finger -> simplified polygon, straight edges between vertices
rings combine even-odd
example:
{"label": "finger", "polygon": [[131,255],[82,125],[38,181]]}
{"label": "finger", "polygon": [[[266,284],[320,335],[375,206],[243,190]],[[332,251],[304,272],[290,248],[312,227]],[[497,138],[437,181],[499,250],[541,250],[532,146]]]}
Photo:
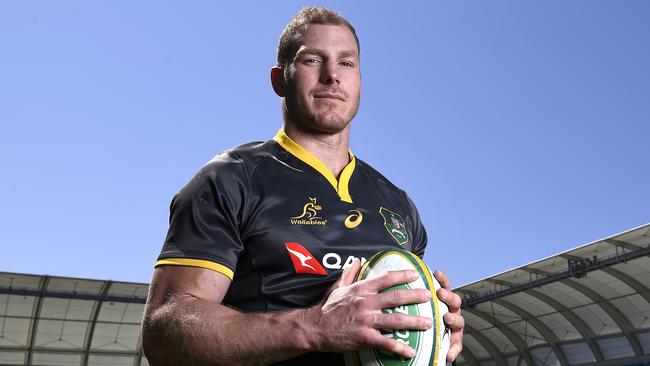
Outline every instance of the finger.
{"label": "finger", "polygon": [[444,317],[445,324],[454,331],[458,331],[463,329],[465,324],[464,319],[461,315],[452,313],[447,313]]}
{"label": "finger", "polygon": [[462,343],[456,343],[451,345],[447,354],[447,362],[453,362],[458,356],[461,353],[462,349]]}
{"label": "finger", "polygon": [[463,329],[459,330],[452,330],[450,341],[450,349],[447,359],[454,359],[461,353],[462,349]]}
{"label": "finger", "polygon": [[373,303],[375,309],[380,309],[394,307],[403,305],[428,302],[431,298],[431,292],[424,289],[412,289],[410,290],[397,290],[380,293],[376,295],[369,296],[369,300]]}
{"label": "finger", "polygon": [[343,270],[343,272],[339,278],[332,286],[333,288],[337,288],[350,285],[355,281],[359,272],[360,264],[361,263],[358,258],[354,258],[354,260],[351,265],[347,268]]}
{"label": "finger", "polygon": [[360,286],[362,286],[368,291],[372,293],[376,293],[380,291],[393,286],[412,282],[419,278],[418,272],[413,270],[401,270],[399,271],[388,272],[371,279],[364,280]]}
{"label": "finger", "polygon": [[399,342],[391,338],[382,335],[378,332],[375,332],[368,341],[368,345],[372,347],[379,348],[387,352],[395,354],[395,355],[407,358],[411,358],[416,355],[416,351],[404,343]]}
{"label": "finger", "polygon": [[338,287],[345,286],[352,284],[355,280],[359,271],[360,267],[360,260],[357,258],[355,258],[352,264],[342,272],[342,274],[338,281]]}
{"label": "finger", "polygon": [[442,288],[449,289],[451,289],[451,283],[449,279],[444,272],[443,272],[439,270],[434,271],[434,275],[440,284]]}
{"label": "finger", "polygon": [[373,327],[377,329],[402,330],[406,329],[409,330],[426,330],[432,327],[432,319],[428,317],[412,316],[399,313],[393,313],[389,314],[377,314],[374,318]]}
{"label": "finger", "polygon": [[339,278],[326,292],[324,298],[323,296],[323,301],[325,301],[335,289],[345,286],[349,285],[355,281],[357,274],[360,268],[360,262],[356,257],[353,262],[349,267],[344,270]]}
{"label": "finger", "polygon": [[436,293],[438,298],[446,304],[449,308],[449,312],[456,312],[461,308],[462,300],[460,296],[449,290],[442,288],[438,289]]}
{"label": "finger", "polygon": [[452,344],[458,343],[462,344],[463,334],[463,330],[461,329],[459,330],[452,330],[450,340],[450,344],[454,345]]}

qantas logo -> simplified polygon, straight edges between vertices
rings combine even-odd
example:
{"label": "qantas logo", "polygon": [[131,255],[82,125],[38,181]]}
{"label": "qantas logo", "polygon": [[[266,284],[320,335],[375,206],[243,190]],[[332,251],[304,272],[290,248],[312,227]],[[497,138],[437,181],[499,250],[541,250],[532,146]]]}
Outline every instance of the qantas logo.
{"label": "qantas logo", "polygon": [[[311,253],[299,243],[293,242],[286,242],[285,246],[289,254],[297,274],[306,274],[329,275],[325,268],[337,270],[344,269],[350,266],[354,262],[355,256],[347,256],[344,262],[342,255],[332,252],[326,253],[323,257],[321,262],[317,261]],[[362,266],[366,262],[366,258],[360,257]]]}
{"label": "qantas logo", "polygon": [[314,257],[300,244],[293,242],[286,242],[285,246],[289,253],[296,272],[296,273],[326,275],[329,274]]}

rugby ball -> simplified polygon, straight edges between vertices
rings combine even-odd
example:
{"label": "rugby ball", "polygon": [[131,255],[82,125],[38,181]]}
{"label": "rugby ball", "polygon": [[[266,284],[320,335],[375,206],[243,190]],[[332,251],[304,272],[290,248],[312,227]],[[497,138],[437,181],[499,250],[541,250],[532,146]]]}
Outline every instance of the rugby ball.
{"label": "rugby ball", "polygon": [[361,269],[357,277],[357,281],[373,278],[387,272],[403,270],[417,270],[421,276],[413,282],[394,286],[383,291],[390,291],[400,289],[426,289],[431,291],[432,299],[425,303],[404,305],[399,307],[382,309],[384,313],[400,312],[404,314],[430,317],[433,321],[433,327],[425,331],[405,329],[401,330],[381,330],[383,335],[407,344],[417,352],[413,358],[403,358],[379,349],[371,348],[366,348],[353,352],[349,352],[344,355],[347,366],[442,366],[446,364],[446,358],[450,343],[450,333],[443,320],[443,316],[448,312],[447,305],[438,299],[436,293],[440,285],[427,266],[419,257],[408,251],[400,249],[392,249],[379,252],[368,259]]}

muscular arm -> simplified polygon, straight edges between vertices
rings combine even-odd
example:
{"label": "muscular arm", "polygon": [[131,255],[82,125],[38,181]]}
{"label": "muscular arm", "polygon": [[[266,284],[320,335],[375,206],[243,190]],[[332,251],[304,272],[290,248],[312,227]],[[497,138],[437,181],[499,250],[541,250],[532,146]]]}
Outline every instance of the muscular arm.
{"label": "muscular arm", "polygon": [[320,304],[310,308],[274,313],[243,313],[221,304],[230,282],[227,277],[207,269],[179,266],[160,266],[155,270],[143,319],[143,348],[151,366],[178,365],[259,365],[290,358],[309,351],[326,351],[337,352],[353,350],[365,345],[382,348],[407,357],[414,355],[408,346],[381,335],[378,329],[428,329],[431,325],[431,320],[426,318],[383,314],[380,309],[410,303],[426,301],[431,296],[427,291],[409,290],[378,293],[381,289],[414,280],[416,275],[407,271],[395,272],[370,280],[352,283],[360,265],[358,260],[345,271]]}
{"label": "muscular arm", "polygon": [[267,363],[296,356],[308,350],[304,309],[278,313],[261,313],[245,314],[221,304],[223,298],[231,281],[222,274],[203,268],[178,266],[160,266],[155,270],[145,311],[143,323],[143,347],[146,355],[152,365],[214,365],[229,364],[254,365]]}

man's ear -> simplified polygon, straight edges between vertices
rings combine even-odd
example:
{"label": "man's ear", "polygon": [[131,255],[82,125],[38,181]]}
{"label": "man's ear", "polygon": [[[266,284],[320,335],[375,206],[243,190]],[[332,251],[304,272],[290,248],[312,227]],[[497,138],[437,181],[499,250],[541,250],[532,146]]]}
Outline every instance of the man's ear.
{"label": "man's ear", "polygon": [[273,89],[277,95],[281,97],[285,97],[285,88],[284,69],[279,66],[275,66],[271,68],[271,81]]}

